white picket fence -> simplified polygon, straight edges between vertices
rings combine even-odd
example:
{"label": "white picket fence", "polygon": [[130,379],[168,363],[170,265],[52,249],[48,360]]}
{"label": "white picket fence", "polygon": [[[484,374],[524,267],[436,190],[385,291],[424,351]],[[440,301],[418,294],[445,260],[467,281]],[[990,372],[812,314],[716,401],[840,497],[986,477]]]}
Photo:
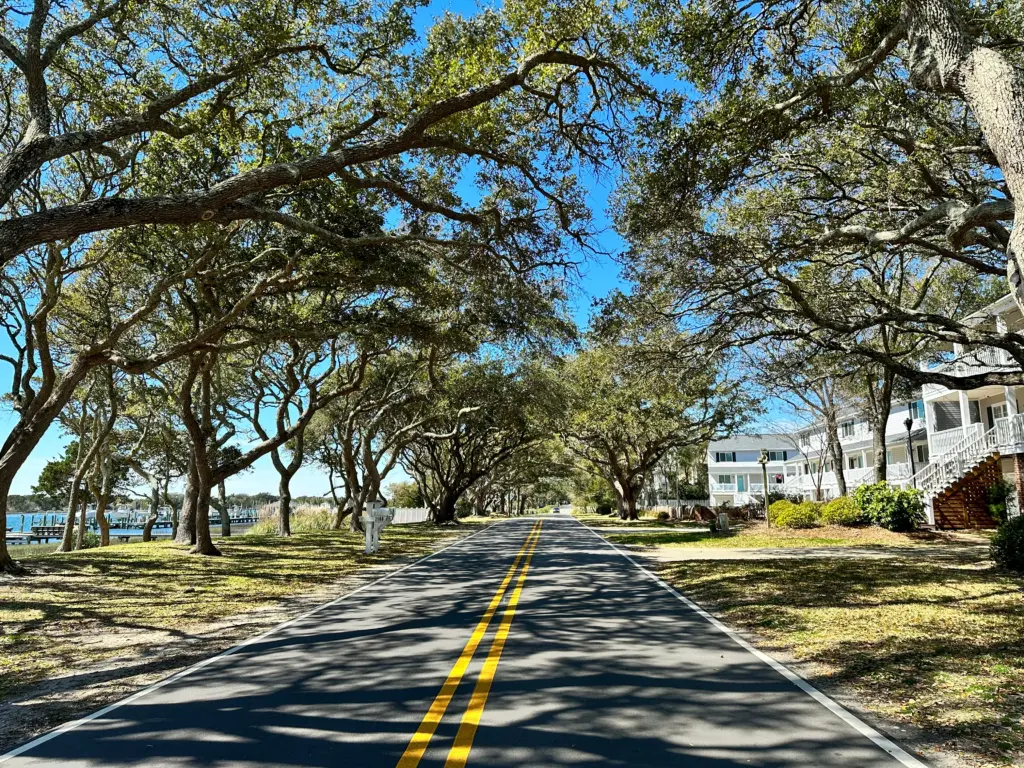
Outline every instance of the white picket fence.
{"label": "white picket fence", "polygon": [[395,515],[392,524],[407,524],[425,522],[429,516],[429,508],[394,508]]}

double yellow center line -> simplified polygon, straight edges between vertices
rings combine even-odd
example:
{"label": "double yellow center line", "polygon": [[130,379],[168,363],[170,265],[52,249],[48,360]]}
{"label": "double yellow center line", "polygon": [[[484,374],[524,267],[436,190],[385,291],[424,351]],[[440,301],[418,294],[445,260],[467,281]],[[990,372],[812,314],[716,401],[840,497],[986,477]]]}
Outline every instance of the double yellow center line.
{"label": "double yellow center line", "polygon": [[511,625],[543,523],[539,520],[532,529],[452,669],[409,743],[396,768],[416,768],[421,760],[477,650],[521,563],[522,568],[501,620],[445,764],[445,768],[462,768],[466,765],[471,748]]}

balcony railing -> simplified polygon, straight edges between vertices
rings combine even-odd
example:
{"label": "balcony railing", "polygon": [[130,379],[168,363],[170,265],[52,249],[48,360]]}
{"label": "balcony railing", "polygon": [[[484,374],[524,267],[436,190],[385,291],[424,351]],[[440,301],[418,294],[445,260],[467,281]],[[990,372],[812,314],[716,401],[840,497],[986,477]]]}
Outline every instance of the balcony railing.
{"label": "balcony railing", "polygon": [[965,440],[980,436],[984,431],[983,425],[979,423],[968,425],[966,430],[960,427],[932,433],[930,450],[933,455],[945,455],[956,449],[958,445]]}

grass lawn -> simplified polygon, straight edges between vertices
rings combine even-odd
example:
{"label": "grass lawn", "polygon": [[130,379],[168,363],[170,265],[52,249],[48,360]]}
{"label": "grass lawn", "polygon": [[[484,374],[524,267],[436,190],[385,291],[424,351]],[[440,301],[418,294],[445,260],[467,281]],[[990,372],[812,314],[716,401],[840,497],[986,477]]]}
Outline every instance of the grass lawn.
{"label": "grass lawn", "polygon": [[697,526],[690,524],[690,530],[674,530],[607,534],[608,539],[618,544],[657,547],[734,548],[796,548],[800,547],[853,546],[911,546],[946,543],[949,539],[941,534],[929,533],[899,534],[876,527],[854,528],[834,526],[806,529],[768,528],[762,521],[735,527],[729,535],[712,534],[705,525]]}
{"label": "grass lawn", "polygon": [[[383,533],[380,553],[365,557],[363,536],[349,532],[307,531],[285,539],[268,535],[240,535],[218,541],[223,557],[207,558],[187,555],[185,547],[168,542],[132,543],[65,554],[49,554],[55,546],[17,547],[15,556],[33,571],[28,577],[0,579],[0,702],[51,677],[70,674],[100,662],[135,658],[153,650],[193,642],[204,626],[258,608],[280,603],[289,596],[329,589],[333,582],[370,565],[381,564],[396,557],[423,555],[439,547],[442,540],[455,536],[456,529],[426,523],[388,527]],[[240,627],[239,636],[254,635],[254,630]],[[460,532],[479,530],[478,524]]]}
{"label": "grass lawn", "polygon": [[665,521],[659,520],[654,517],[642,517],[637,520],[622,520],[616,515],[601,515],[574,510],[571,515],[589,527],[636,527],[640,528],[653,527],[672,529],[673,528],[691,528],[699,526],[707,530],[707,523],[702,523],[690,521],[671,520]]}
{"label": "grass lawn", "polygon": [[769,650],[781,650],[811,665],[820,683],[854,692],[862,707],[888,719],[920,728],[923,741],[966,757],[968,764],[990,766],[1024,766],[1024,579],[996,571],[985,562],[959,563],[916,558],[903,560],[852,560],[684,561],[662,565],[661,575],[697,602],[717,612],[729,625],[754,633],[757,644]]}

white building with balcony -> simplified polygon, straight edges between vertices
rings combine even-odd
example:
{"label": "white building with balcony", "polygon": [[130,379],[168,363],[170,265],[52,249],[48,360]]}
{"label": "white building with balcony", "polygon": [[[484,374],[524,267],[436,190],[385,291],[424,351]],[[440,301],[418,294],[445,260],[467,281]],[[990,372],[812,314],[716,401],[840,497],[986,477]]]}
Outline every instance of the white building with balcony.
{"label": "white building with balcony", "polygon": [[749,434],[710,442],[707,459],[710,497],[713,505],[743,506],[763,499],[764,481],[762,466],[758,460],[763,449],[768,451],[769,461],[767,465],[769,493],[783,489],[785,482],[785,470],[786,462],[798,455],[791,436],[784,434]]}
{"label": "white building with balcony", "polygon": [[[969,517],[964,496],[957,500],[948,499],[957,488],[967,485],[969,478],[987,465],[997,465],[1004,479],[1016,483],[1019,497],[1024,466],[1024,416],[1020,414],[1021,387],[993,385],[967,390],[952,390],[942,385],[928,384],[921,389],[925,405],[931,465],[914,479],[914,485],[924,491],[926,508],[930,521],[942,525],[944,521],[951,526],[966,522],[959,516]],[[987,347],[969,348],[956,344],[946,351],[945,358],[930,367],[958,376],[990,372],[1016,372],[1020,368],[1003,350]],[[1007,295],[965,319],[965,323],[996,332],[1021,331],[1024,327],[1024,318],[1011,295]],[[975,517],[985,518],[985,512],[974,509]],[[939,510],[936,520],[936,504]]]}
{"label": "white building with balcony", "polygon": [[[795,456],[785,463],[786,482],[783,491],[788,495],[824,501],[838,496],[840,487],[837,472],[828,450],[824,425],[818,424],[793,434],[790,439],[796,447]],[[908,403],[894,403],[886,424],[885,435],[887,479],[895,484],[904,484],[916,473],[929,464],[930,454],[925,419],[924,401],[915,400]],[[848,494],[860,485],[874,483],[874,434],[868,417],[851,409],[839,418],[839,438],[843,456],[843,474]]]}

